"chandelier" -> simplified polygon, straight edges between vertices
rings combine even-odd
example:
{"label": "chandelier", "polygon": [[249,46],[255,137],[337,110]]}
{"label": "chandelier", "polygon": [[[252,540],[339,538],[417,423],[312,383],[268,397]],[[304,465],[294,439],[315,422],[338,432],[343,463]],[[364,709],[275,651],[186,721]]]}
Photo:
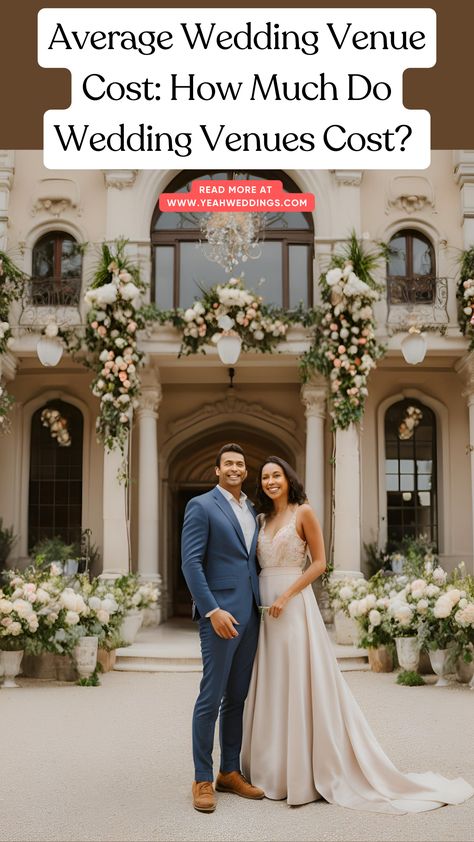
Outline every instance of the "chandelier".
{"label": "chandelier", "polygon": [[200,242],[204,254],[207,259],[222,266],[226,272],[231,272],[238,263],[245,262],[249,259],[258,259],[262,254],[259,242],[264,238],[265,214],[240,212],[238,213],[230,212],[228,213],[210,213],[201,218],[200,229],[205,241]]}

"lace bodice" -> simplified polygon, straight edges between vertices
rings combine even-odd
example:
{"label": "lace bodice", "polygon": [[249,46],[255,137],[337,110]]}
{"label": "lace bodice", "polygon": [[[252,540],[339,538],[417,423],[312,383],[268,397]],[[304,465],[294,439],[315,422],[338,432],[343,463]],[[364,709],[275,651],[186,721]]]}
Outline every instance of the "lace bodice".
{"label": "lace bodice", "polygon": [[266,534],[266,526],[264,516],[258,539],[257,550],[258,560],[261,568],[278,567],[293,567],[303,569],[307,551],[307,546],[305,542],[298,534],[296,528],[296,509],[289,523],[280,528],[271,539]]}

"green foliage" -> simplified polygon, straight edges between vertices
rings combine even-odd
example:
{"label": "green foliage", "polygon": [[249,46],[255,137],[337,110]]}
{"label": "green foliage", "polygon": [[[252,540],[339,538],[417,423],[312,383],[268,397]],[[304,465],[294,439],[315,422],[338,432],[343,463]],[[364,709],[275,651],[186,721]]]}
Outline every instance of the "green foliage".
{"label": "green foliage", "polygon": [[0,569],[4,566],[11,550],[17,540],[17,536],[14,534],[13,527],[8,528],[3,526],[3,520],[0,516]]}
{"label": "green foliage", "polygon": [[408,686],[418,686],[425,685],[425,682],[421,675],[414,671],[402,670],[397,676],[396,683],[401,685]]}
{"label": "green foliage", "polygon": [[100,686],[101,683],[99,679],[99,669],[100,665],[99,664],[89,678],[85,677],[81,678],[75,683],[79,686]]}
{"label": "green foliage", "polygon": [[368,543],[364,543],[363,546],[365,554],[365,564],[368,576],[370,578],[376,575],[379,571],[390,570],[390,557],[386,550],[380,550],[376,541]]}
{"label": "green foliage", "polygon": [[41,567],[45,567],[54,562],[64,562],[70,559],[76,559],[78,555],[78,549],[76,545],[72,544],[67,544],[58,536],[51,538],[45,538],[41,540],[33,547],[32,552],[35,559],[36,566]]}

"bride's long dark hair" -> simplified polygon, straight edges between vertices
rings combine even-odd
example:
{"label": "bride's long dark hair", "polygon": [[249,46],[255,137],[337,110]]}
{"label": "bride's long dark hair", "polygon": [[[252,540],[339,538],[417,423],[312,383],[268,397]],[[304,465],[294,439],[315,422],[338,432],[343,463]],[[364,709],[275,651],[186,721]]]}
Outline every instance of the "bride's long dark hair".
{"label": "bride's long dark hair", "polygon": [[306,493],[302,484],[293,468],[283,459],[277,456],[269,456],[262,464],[259,470],[256,492],[256,501],[258,510],[266,515],[273,511],[273,502],[264,492],[262,486],[262,475],[264,467],[270,463],[278,465],[282,470],[288,482],[288,502],[291,504],[296,504],[300,505],[307,501]]}

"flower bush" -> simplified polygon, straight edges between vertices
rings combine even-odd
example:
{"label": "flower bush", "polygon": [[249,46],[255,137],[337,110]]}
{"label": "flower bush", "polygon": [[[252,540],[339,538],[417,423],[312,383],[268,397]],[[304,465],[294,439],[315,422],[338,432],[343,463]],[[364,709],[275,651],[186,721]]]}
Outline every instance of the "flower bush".
{"label": "flower bush", "polygon": [[[100,401],[100,409],[96,424],[97,437],[110,451],[118,447],[124,452],[132,422],[133,410],[137,407],[140,390],[139,370],[144,354],[138,350],[136,335],[138,330],[144,328],[145,322],[141,307],[145,286],[141,281],[138,267],[132,264],[125,253],[126,240],[119,240],[111,247],[103,243],[101,258],[92,283],[85,295],[85,301],[90,307],[84,336],[77,337],[74,333],[63,333],[70,351],[95,373],[90,388]],[[84,357],[84,345],[87,352]]]}
{"label": "flower bush", "polygon": [[185,309],[179,308],[167,311],[156,311],[156,318],[162,323],[170,323],[182,332],[182,342],[179,355],[187,355],[205,351],[207,345],[217,342],[224,331],[234,330],[242,340],[242,351],[254,350],[264,353],[272,353],[277,345],[285,337],[290,324],[300,321],[302,316],[300,311],[291,314],[278,308],[266,306],[263,302],[263,298],[245,287],[243,277],[231,279],[224,284],[218,285],[202,290],[203,294],[201,299],[195,301],[192,307]]}
{"label": "flower bush", "polygon": [[457,290],[458,310],[458,320],[461,332],[464,335],[469,339],[469,344],[468,351],[473,350],[474,346],[474,245],[461,253],[461,264],[460,279]]}
{"label": "flower bush", "polygon": [[[11,304],[21,298],[27,277],[4,252],[0,250],[0,355],[7,352],[13,341],[11,326],[9,321]],[[0,432],[6,432],[9,428],[8,415],[14,400],[8,393],[0,379]]]}
{"label": "flower bush", "polygon": [[379,261],[386,253],[385,247],[381,246],[378,252],[369,252],[363,249],[362,244],[353,233],[343,254],[333,258],[330,268],[320,279],[323,307],[317,314],[315,335],[311,348],[302,356],[301,369],[303,380],[308,381],[315,369],[330,380],[330,404],[334,427],[343,429],[362,418],[368,391],[367,385],[370,372],[376,365],[376,361],[384,354],[384,348],[375,339],[375,323],[373,306],[379,297],[379,288],[374,281],[372,273]]}
{"label": "flower bush", "polygon": [[160,595],[160,591],[159,584],[155,584],[148,582],[141,583],[137,574],[128,574],[118,578],[113,582],[114,586],[113,593],[124,613],[131,611],[157,606]]}
{"label": "flower bush", "polygon": [[369,586],[368,582],[363,578],[344,577],[339,579],[329,578],[327,587],[331,606],[334,611],[341,610],[347,617],[351,616],[349,609],[351,602],[361,599],[367,594]]}

